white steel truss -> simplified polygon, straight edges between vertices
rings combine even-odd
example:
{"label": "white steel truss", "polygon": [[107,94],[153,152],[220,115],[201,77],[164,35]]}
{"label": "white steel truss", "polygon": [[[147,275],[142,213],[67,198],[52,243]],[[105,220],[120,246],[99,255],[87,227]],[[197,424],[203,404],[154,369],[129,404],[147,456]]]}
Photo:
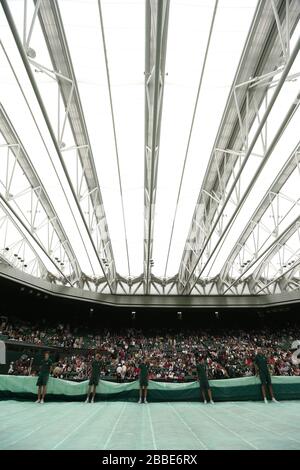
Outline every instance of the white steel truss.
{"label": "white steel truss", "polygon": [[[0,192],[8,203],[13,205],[27,224],[32,234],[42,245],[55,264],[59,267],[72,282],[77,283],[80,287],[82,273],[77,259],[72,247],[57,215],[40,179],[35,170],[13,126],[2,105],[0,103],[0,135],[2,135],[5,143],[1,144],[0,149],[2,165],[0,171]],[[18,178],[18,188],[14,183]]]}
{"label": "white steel truss", "polygon": [[49,272],[46,267],[29,238],[25,230],[19,226],[17,220],[9,209],[3,197],[0,194],[0,225],[1,229],[0,246],[0,253],[1,259],[11,266],[33,276],[48,280],[55,283],[60,280],[56,276]]}
{"label": "white steel truss", "polygon": [[[57,1],[43,0],[34,0],[35,8],[30,22],[25,4],[22,36],[23,40],[22,47],[26,54],[25,59],[31,67],[32,71],[39,71],[53,79],[57,84],[57,117],[47,124],[51,129],[51,133],[55,140],[57,151],[71,188],[90,240],[110,290],[113,294],[116,289],[116,270],[112,247],[105,212],[93,156],[78,90],[77,84],[67,43]],[[34,60],[35,52],[30,43],[34,27],[36,27],[37,17],[42,29],[52,65],[52,69]],[[70,175],[68,171],[68,158],[76,158],[77,166],[76,175]],[[3,7],[12,27],[12,20],[8,3],[3,1]],[[41,92],[43,106],[46,106],[47,99]],[[30,80],[36,82],[32,73]],[[18,43],[17,31],[14,35]],[[56,133],[52,130],[56,127]],[[30,24],[28,34],[28,24]]]}
{"label": "white steel truss", "polygon": [[[266,293],[270,293],[283,292],[288,284],[293,281],[294,274],[299,271],[300,257],[300,217],[298,217],[279,239],[252,275],[250,281],[251,291],[257,294]],[[271,276],[269,271],[272,266],[273,270]]]}
{"label": "white steel truss", "polygon": [[156,196],[157,178],[161,124],[161,119],[163,100],[164,82],[167,41],[168,20],[169,16],[169,0],[146,0],[146,29],[145,70],[145,155],[144,212],[144,272],[145,294],[149,294],[151,278],[153,238],[154,220],[154,212]]}
{"label": "white steel truss", "polygon": [[[192,292],[194,287],[236,216],[253,185],[254,178],[243,193],[240,182],[243,170],[258,139],[262,140],[263,153],[261,162],[256,173],[255,178],[259,175],[282,133],[298,106],[297,99],[280,127],[275,139],[269,144],[267,131],[268,117],[283,85],[289,76],[290,70],[298,54],[300,43],[299,37],[292,52],[290,50],[290,39],[299,19],[299,2],[285,2],[261,1],[258,5],[234,81],[218,133],[194,213],[188,237],[185,246],[179,271],[179,292],[187,294]],[[232,215],[224,228],[224,210],[229,201],[233,203]],[[268,97],[269,87],[275,75],[280,77],[272,96]],[[262,117],[258,112],[262,106],[264,110]],[[255,132],[249,142],[250,131]],[[216,237],[212,244],[212,236]]]}
{"label": "white steel truss", "polygon": [[[244,278],[246,274],[258,261],[270,247],[270,243],[274,243],[281,235],[283,226],[287,217],[293,212],[299,213],[300,197],[292,198],[285,193],[284,188],[292,174],[297,174],[300,183],[299,151],[300,147],[298,144],[283,167],[250,219],[228,257],[220,274],[219,284],[220,290],[223,294],[232,288],[240,279]],[[294,180],[291,184],[295,184]]]}

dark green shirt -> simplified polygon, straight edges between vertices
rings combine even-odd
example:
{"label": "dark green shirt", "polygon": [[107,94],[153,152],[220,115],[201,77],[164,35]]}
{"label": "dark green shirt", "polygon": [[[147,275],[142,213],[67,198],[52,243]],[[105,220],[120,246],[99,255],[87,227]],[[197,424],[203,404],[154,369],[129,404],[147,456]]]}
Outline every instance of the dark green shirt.
{"label": "dark green shirt", "polygon": [[197,369],[197,373],[198,377],[200,380],[207,379],[206,365],[204,364],[197,364],[196,369]]}
{"label": "dark green shirt", "polygon": [[256,365],[259,369],[259,370],[264,371],[268,371],[268,367],[267,360],[265,356],[261,354],[257,354],[254,361]]}
{"label": "dark green shirt", "polygon": [[143,363],[139,365],[140,373],[140,379],[146,379],[148,378],[149,366],[144,363]]}
{"label": "dark green shirt", "polygon": [[52,361],[49,357],[47,360],[44,359],[41,364],[40,369],[40,374],[47,375],[51,374],[50,373],[50,370],[52,365]]}
{"label": "dark green shirt", "polygon": [[95,376],[99,376],[100,374],[101,365],[102,365],[101,361],[94,360],[92,363],[92,375]]}

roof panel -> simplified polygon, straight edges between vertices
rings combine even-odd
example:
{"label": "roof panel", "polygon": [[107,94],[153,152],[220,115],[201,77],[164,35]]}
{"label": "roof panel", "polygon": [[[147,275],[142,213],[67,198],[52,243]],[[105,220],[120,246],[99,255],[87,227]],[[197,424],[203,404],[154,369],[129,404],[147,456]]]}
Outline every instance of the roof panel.
{"label": "roof panel", "polygon": [[[291,154],[299,143],[299,96],[300,54],[296,54],[278,95],[276,88],[286,71],[290,56],[300,36],[300,5],[298,1],[218,0],[171,0],[167,23],[159,30],[168,1],[158,6],[157,0],[45,0],[29,2],[4,0],[0,12],[0,101],[22,145],[24,158],[18,160],[12,148],[7,149],[7,138],[0,137],[0,155],[4,163],[0,169],[1,212],[0,217],[0,260],[24,271],[21,250],[29,261],[26,269],[38,277],[53,275],[52,281],[61,283],[78,278],[78,286],[103,293],[112,290],[120,294],[163,294],[181,292],[183,287],[192,294],[260,295],[297,288],[298,268],[289,269],[291,253],[297,261],[298,231],[288,230],[299,215],[299,163],[296,151],[293,165],[289,165]],[[274,96],[274,104],[258,137],[257,131]],[[286,30],[287,6],[290,30]],[[280,244],[281,237],[285,237],[285,250]]]}

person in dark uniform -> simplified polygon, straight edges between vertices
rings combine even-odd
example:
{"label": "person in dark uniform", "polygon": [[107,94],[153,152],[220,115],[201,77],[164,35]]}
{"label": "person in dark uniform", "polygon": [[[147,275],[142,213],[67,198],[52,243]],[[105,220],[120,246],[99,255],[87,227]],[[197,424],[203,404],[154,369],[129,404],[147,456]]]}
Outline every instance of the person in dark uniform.
{"label": "person in dark uniform", "polygon": [[96,392],[96,387],[98,386],[100,377],[100,372],[102,364],[100,360],[100,354],[96,352],[95,358],[92,363],[92,370],[89,382],[89,386],[87,396],[85,403],[89,403],[89,399],[92,392],[92,396],[91,403],[94,403],[94,400]]}
{"label": "person in dark uniform", "polygon": [[49,357],[49,353],[47,350],[44,354],[44,359],[41,364],[40,369],[40,371],[37,382],[38,392],[38,398],[36,402],[36,403],[40,403],[43,404],[44,402],[45,397],[47,389],[47,385],[52,365],[52,361]]}
{"label": "person in dark uniform", "polygon": [[196,356],[196,367],[198,379],[200,387],[200,390],[203,398],[203,402],[206,404],[207,403],[207,399],[206,394],[208,395],[209,400],[211,404],[214,404],[212,397],[211,389],[209,383],[207,376],[207,373],[205,361],[204,357],[201,356],[199,357]]}
{"label": "person in dark uniform", "polygon": [[140,372],[139,373],[140,394],[138,403],[142,403],[143,401],[146,405],[148,403],[147,400],[148,377],[149,373],[149,365],[148,361],[144,359],[140,364],[139,367]]}
{"label": "person in dark uniform", "polygon": [[254,360],[254,364],[257,376],[258,374],[261,382],[262,393],[264,401],[267,405],[268,401],[266,395],[266,386],[268,386],[271,398],[273,402],[277,403],[277,401],[274,396],[272,385],[271,377],[268,366],[266,357],[262,354],[262,351],[260,347],[256,349],[256,355]]}

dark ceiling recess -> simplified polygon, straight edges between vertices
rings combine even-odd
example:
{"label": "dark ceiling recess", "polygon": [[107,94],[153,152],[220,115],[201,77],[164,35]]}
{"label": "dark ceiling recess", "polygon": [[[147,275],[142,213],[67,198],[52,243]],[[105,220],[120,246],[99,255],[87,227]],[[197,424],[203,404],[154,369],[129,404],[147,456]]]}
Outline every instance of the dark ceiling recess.
{"label": "dark ceiling recess", "polygon": [[215,314],[216,310],[211,308],[183,309],[180,321],[178,321],[178,308],[134,308],[135,315],[132,315],[132,308],[126,307],[104,306],[99,304],[89,303],[83,301],[67,299],[42,293],[38,296],[39,291],[0,277],[1,306],[0,315],[38,321],[46,320],[55,324],[62,321],[75,325],[81,324],[95,328],[127,328],[131,327],[138,328],[147,328],[156,327],[176,329],[187,328],[215,328],[219,329],[228,328],[253,327],[281,325],[285,325],[290,322],[300,322],[299,310],[300,304],[262,309],[253,308],[233,309],[218,309],[218,315]]}

